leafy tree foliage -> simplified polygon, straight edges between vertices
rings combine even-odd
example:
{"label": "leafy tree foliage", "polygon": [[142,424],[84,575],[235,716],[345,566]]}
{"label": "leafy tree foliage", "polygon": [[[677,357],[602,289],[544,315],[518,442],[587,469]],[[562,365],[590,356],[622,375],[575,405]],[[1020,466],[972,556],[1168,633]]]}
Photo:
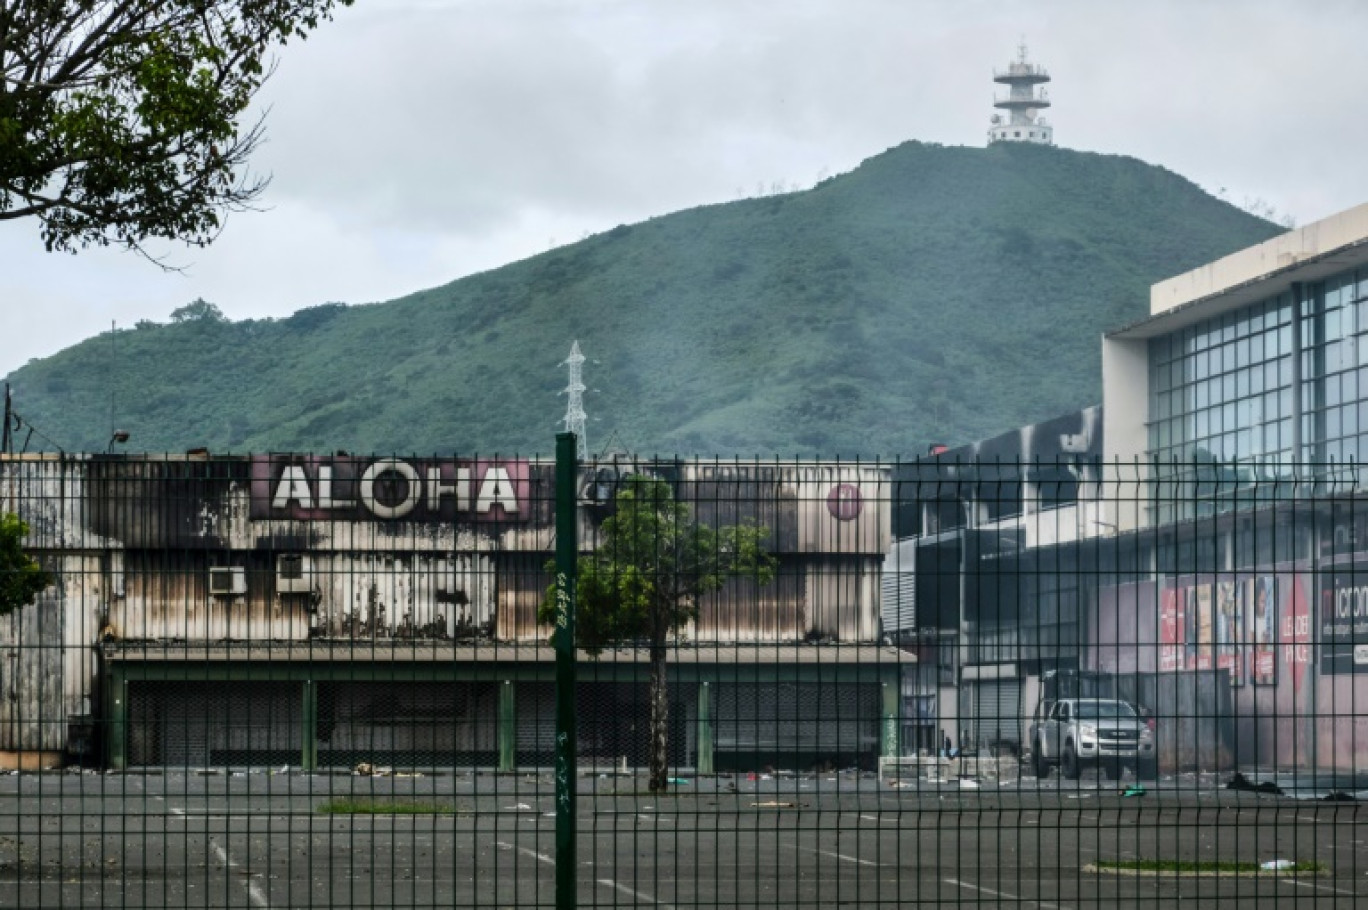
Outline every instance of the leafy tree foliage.
{"label": "leafy tree foliage", "polygon": [[[576,624],[577,645],[595,655],[610,644],[641,643],[649,649],[650,673],[649,777],[651,790],[665,790],[668,783],[668,730],[667,661],[672,638],[698,614],[700,598],[721,588],[730,579],[744,577],[761,586],[772,580],[777,560],[762,546],[768,530],[749,523],[713,528],[694,520],[687,504],[676,501],[668,482],[645,474],[626,477],[614,498],[614,512],[603,522],[595,551],[581,557],[578,564]],[[555,614],[555,589],[550,589],[538,615],[543,623],[552,624]]]}
{"label": "leafy tree foliage", "polygon": [[136,248],[152,237],[203,245],[215,239],[225,213],[249,205],[266,183],[246,173],[247,160],[262,138],[262,122],[243,124],[243,114],[270,71],[271,47],[304,36],[347,0],[5,0],[0,3],[0,220],[37,217],[48,250],[73,250],[93,244]]}
{"label": "leafy tree foliage", "polygon": [[199,298],[172,311],[169,318],[175,323],[182,323],[202,320],[217,323],[227,322],[226,318],[220,309],[215,305]]}
{"label": "leafy tree foliage", "polygon": [[30,528],[16,515],[0,512],[0,616],[6,615],[19,608],[32,602],[41,591],[53,582],[52,578],[23,548],[23,541]]}

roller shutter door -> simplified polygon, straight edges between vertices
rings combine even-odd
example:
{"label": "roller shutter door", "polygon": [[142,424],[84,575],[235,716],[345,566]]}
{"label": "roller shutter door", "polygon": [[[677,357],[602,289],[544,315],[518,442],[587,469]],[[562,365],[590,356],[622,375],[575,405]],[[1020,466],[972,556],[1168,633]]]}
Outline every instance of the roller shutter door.
{"label": "roller shutter door", "polygon": [[1021,712],[1022,680],[1015,678],[994,680],[982,680],[974,683],[973,705],[975,722],[974,730],[975,744],[982,748],[988,748],[997,743],[1010,743],[1019,748],[1021,739],[1022,717]]}

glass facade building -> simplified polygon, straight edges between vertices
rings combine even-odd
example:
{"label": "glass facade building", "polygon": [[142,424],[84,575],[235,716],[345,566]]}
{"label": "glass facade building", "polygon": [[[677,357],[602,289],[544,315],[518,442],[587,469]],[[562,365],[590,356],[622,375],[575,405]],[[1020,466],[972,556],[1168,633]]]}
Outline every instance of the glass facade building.
{"label": "glass facade building", "polygon": [[1155,501],[1150,518],[1161,522],[1185,519],[1231,507],[1258,490],[1274,495],[1280,482],[1343,475],[1368,457],[1368,269],[1349,270],[1204,320],[1149,341],[1148,457],[1155,466]]}

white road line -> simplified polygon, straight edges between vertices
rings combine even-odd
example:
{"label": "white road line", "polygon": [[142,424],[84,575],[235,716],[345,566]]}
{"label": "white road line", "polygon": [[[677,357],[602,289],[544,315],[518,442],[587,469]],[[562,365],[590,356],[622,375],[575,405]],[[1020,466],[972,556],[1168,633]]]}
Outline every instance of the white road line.
{"label": "white road line", "polygon": [[665,908],[668,910],[673,910],[672,905],[659,901],[648,895],[642,892],[635,891],[620,884],[611,879],[597,879],[598,883],[607,887],[612,888],[637,900],[647,902]]}
{"label": "white road line", "polygon": [[1028,905],[1041,907],[1047,910],[1064,910],[1060,905],[1048,902],[1029,900],[1007,892],[1003,892],[952,879],[945,879],[944,881],[957,887],[983,893],[994,897],[1023,902]]}
{"label": "white road line", "polygon": [[1291,879],[1280,878],[1277,881],[1287,885],[1309,888],[1322,891],[1326,891],[1338,894],[1350,896],[1357,896],[1356,892],[1343,890],[1327,886]]}
{"label": "white road line", "polygon": [[830,857],[849,862],[867,866],[878,867],[879,863],[857,857],[853,857],[826,850],[801,846],[794,846],[794,849],[810,852]]}
{"label": "white road line", "polygon": [[519,845],[515,845],[500,841],[496,844],[506,849],[514,849],[524,854],[532,857],[545,864],[555,866],[555,860],[549,856]]}
{"label": "white road line", "polygon": [[882,817],[878,817],[865,814],[860,814],[859,817],[863,819],[876,822],[897,824],[897,820]]}
{"label": "white road line", "polygon": [[[245,879],[245,885],[249,899],[254,906],[265,910],[269,910],[270,905],[253,877],[249,875]],[[225,849],[221,846],[211,841],[210,844],[225,868],[231,870],[237,868],[237,864],[231,861]]]}

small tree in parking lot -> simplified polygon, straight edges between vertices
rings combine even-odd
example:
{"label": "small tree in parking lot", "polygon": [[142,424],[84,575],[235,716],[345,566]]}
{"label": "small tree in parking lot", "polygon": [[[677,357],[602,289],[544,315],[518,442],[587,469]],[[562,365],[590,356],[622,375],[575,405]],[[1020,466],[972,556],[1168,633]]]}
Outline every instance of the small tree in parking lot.
{"label": "small tree in parking lot", "polygon": [[[766,585],[773,577],[777,560],[762,547],[768,529],[747,523],[715,529],[693,519],[688,505],[675,500],[670,484],[656,477],[638,474],[627,477],[614,497],[614,513],[603,522],[597,548],[578,560],[576,627],[579,646],[594,654],[614,643],[646,642],[650,654],[649,788],[656,792],[668,787],[668,726],[667,663],[670,637],[698,615],[699,598],[722,587],[730,578],[745,577]],[[555,590],[550,589],[538,615],[543,624],[555,621]]]}
{"label": "small tree in parking lot", "polygon": [[41,567],[37,561],[23,549],[23,540],[29,530],[28,526],[15,514],[0,513],[0,616],[6,615],[23,606],[33,602],[39,593],[54,581],[52,576]]}

